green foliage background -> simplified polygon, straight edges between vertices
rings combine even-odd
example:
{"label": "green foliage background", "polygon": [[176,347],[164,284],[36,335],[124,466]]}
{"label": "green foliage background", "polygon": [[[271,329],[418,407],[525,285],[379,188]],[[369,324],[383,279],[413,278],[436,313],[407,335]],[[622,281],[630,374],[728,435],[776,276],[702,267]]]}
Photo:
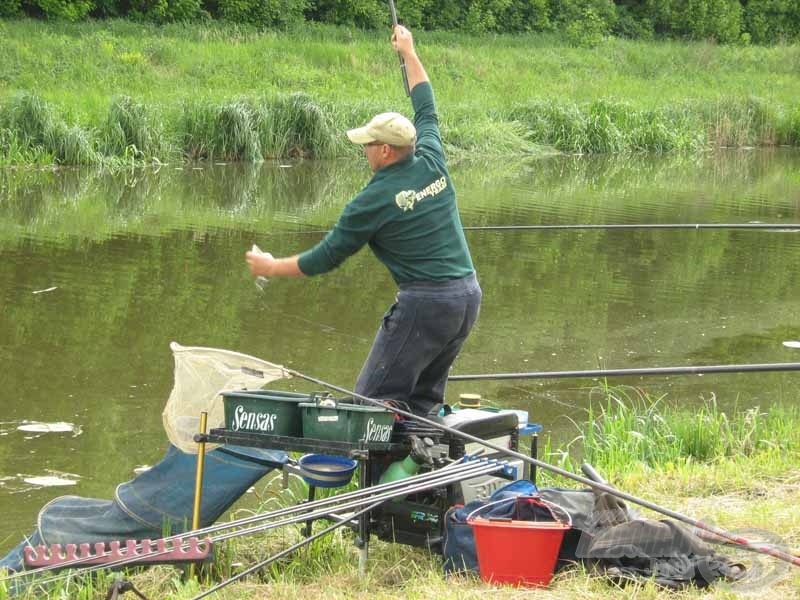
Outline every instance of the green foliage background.
{"label": "green foliage background", "polygon": [[[576,44],[594,44],[598,38],[609,35],[641,39],[658,37],[714,40],[726,43],[734,42],[768,44],[798,39],[800,35],[800,3],[795,0],[398,0],[397,5],[402,21],[412,27],[433,30],[454,30],[477,33],[561,32]],[[18,16],[75,21],[91,18],[121,17],[158,23],[200,20],[220,20],[269,28],[284,28],[306,21],[371,29],[386,27],[389,13],[385,0],[0,0],[0,16]]]}

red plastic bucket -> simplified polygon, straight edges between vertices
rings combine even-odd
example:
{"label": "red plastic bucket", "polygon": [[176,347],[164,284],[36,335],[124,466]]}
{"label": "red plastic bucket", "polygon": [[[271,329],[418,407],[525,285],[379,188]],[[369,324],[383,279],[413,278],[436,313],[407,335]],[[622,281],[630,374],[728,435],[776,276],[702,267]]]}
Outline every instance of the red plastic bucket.
{"label": "red plastic bucket", "polygon": [[484,581],[530,587],[549,585],[552,578],[564,534],[571,527],[567,524],[556,522],[505,520],[494,520],[478,517],[467,521],[472,525],[481,577]]}

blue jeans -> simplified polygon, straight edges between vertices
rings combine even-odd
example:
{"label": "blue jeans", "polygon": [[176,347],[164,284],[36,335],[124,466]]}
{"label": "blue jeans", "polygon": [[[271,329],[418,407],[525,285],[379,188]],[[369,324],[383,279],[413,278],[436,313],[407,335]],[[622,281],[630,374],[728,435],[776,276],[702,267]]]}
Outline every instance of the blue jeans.
{"label": "blue jeans", "polygon": [[358,378],[355,388],[356,393],[372,398],[405,401],[416,414],[426,415],[444,401],[445,388],[450,368],[477,319],[482,295],[475,273],[460,279],[441,282],[421,282],[401,284],[394,303],[385,314],[369,355]]}

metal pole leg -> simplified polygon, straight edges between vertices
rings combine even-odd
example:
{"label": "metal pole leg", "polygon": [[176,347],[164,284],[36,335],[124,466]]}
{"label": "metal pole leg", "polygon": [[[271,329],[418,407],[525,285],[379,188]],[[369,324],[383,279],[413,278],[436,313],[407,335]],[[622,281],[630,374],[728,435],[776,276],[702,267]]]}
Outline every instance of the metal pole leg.
{"label": "metal pole leg", "polygon": [[[370,532],[370,526],[371,512],[367,512],[359,517],[359,531],[357,543],[360,550],[359,555],[359,573],[361,576],[365,575],[368,556],[368,551]],[[360,489],[367,489],[371,484],[371,465],[369,460],[365,461],[360,461],[359,468],[359,485]]]}

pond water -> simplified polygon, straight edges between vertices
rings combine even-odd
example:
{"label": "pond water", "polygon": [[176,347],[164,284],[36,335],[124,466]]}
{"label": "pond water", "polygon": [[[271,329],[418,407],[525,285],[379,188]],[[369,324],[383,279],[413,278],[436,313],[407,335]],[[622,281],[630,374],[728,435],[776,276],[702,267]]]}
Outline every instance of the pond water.
{"label": "pond water", "polygon": [[[246,271],[242,254],[253,244],[279,255],[295,253],[318,241],[369,175],[363,162],[303,163],[293,164],[170,166],[116,174],[81,171],[0,171],[0,185],[0,506],[5,524],[0,533],[0,553],[33,528],[39,507],[62,493],[110,499],[117,484],[162,456],[166,443],[160,415],[173,383],[170,341],[245,352],[350,389],[395,289],[389,275],[367,250],[330,275],[312,279],[271,281],[260,291]],[[800,339],[800,232],[723,229],[640,229],[632,230],[469,230],[467,236],[485,295],[480,320],[452,371],[456,374],[755,363],[800,362],[800,350],[782,343]],[[683,159],[556,157],[514,162],[460,163],[452,167],[465,226],[638,223],[800,223],[800,153],[781,149],[770,151],[739,151]],[[599,383],[588,379],[451,382],[447,393],[451,402],[464,392],[480,393],[487,404],[527,410],[558,442],[571,439]],[[664,401],[694,406],[714,397],[722,407],[767,407],[776,402],[798,402],[800,375],[791,372],[659,377],[615,378],[612,385],[635,385]],[[300,380],[280,382],[282,389],[313,390]]]}

